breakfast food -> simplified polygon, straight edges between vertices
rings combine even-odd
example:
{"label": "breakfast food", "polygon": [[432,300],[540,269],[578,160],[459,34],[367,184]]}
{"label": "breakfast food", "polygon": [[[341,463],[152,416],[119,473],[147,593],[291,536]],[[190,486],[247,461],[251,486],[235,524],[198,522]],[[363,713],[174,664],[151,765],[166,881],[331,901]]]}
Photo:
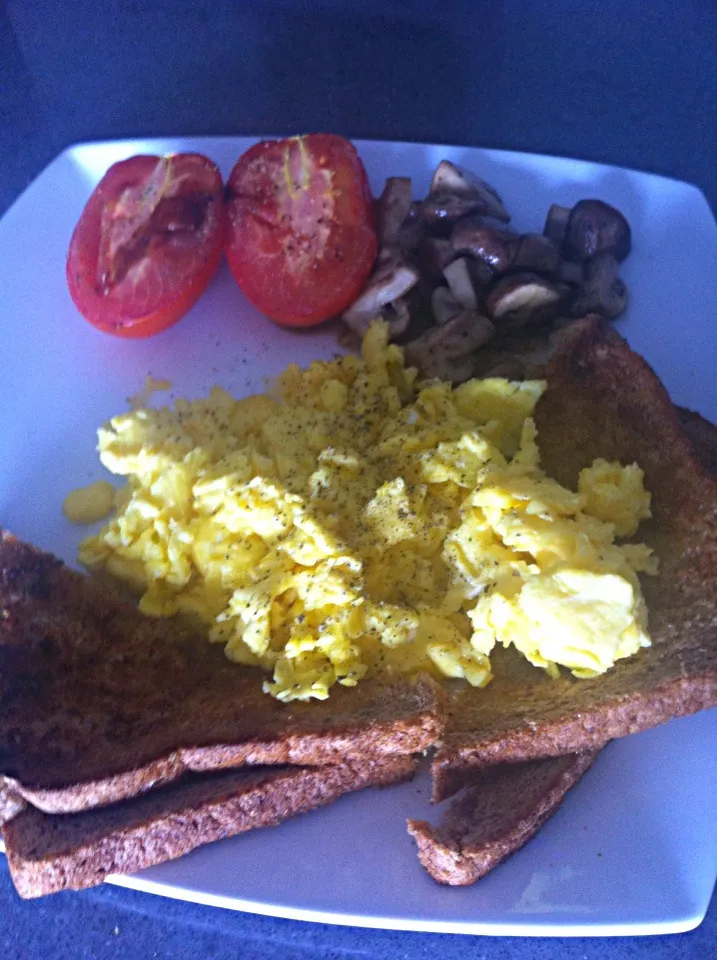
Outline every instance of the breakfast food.
{"label": "breakfast food", "polygon": [[311,326],[341,313],[356,297],[373,267],[377,250],[374,207],[366,172],[354,145],[336,134],[311,134],[278,141],[262,141],[243,154],[236,163],[227,181],[229,229],[225,251],[233,276],[249,300],[270,319],[287,326]]}
{"label": "breakfast food", "polygon": [[[695,458],[709,430],[691,416],[693,444],[683,435],[670,402],[651,370],[597,319],[587,319],[566,335],[548,371],[548,386],[534,410],[545,466],[557,479],[575,489],[581,470],[595,460],[642,463],[652,496],[649,540],[660,560],[659,575],[645,580],[654,643],[594,679],[552,678],[510,647],[493,651],[495,679],[482,690],[465,685],[452,693],[446,726],[441,691],[430,679],[364,680],[354,689],[335,688],[327,701],[283,704],[262,694],[256,669],[230,663],[220,650],[173,621],[146,617],[105,587],[71,571],[52,558],[4,535],[0,544],[0,652],[3,674],[0,762],[2,808],[22,826],[24,801],[51,814],[113,804],[105,813],[113,818],[125,799],[162,788],[188,771],[204,772],[250,763],[341,765],[347,755],[356,760],[403,757],[441,741],[434,768],[438,796],[469,786],[445,832],[422,826],[415,832],[430,844],[429,857],[458,854],[456,876],[467,877],[519,846],[546,814],[553,810],[582,761],[546,762],[539,776],[515,762],[484,790],[468,782],[487,765],[575,752],[590,753],[608,739],[717,703],[717,677],[713,599],[716,484]],[[531,803],[505,811],[496,833],[478,826],[472,807],[506,791],[516,798],[521,782]],[[58,827],[47,826],[27,832],[21,860],[51,875],[53,860],[64,861],[60,848],[44,841]],[[118,821],[100,819],[86,841],[93,856],[98,834],[120,847],[134,815],[128,807]],[[187,819],[177,822],[172,816],[165,852],[178,855],[194,835]],[[144,822],[163,823],[162,800]],[[616,520],[633,528],[618,496]],[[145,795],[148,805],[170,795],[161,790]],[[522,435],[525,412],[513,423],[515,439]],[[601,463],[594,474],[602,483],[612,476]],[[78,863],[69,845],[67,863]]]}
{"label": "breakfast food", "polygon": [[558,809],[567,793],[589,768],[599,751],[594,751],[515,764],[503,764],[491,768],[465,789],[451,804],[440,826],[435,828],[429,822],[409,819],[408,832],[416,841],[419,859],[430,875],[439,883],[455,886],[474,883],[526,843]]}
{"label": "breakfast food", "polygon": [[101,330],[122,337],[145,337],[165,329],[182,317],[205,290],[218,265],[225,242],[225,212],[221,174],[212,160],[198,154],[180,154],[163,156],[136,156],[111,166],[90,197],[73,232],[67,257],[66,274],[69,291],[78,310],[89,322]]}
{"label": "breakfast food", "polygon": [[257,671],[230,663],[220,650],[174,622],[146,617],[113,590],[71,570],[56,559],[3,534],[0,542],[0,649],[3,683],[0,693],[0,774],[5,802],[20,798],[49,813],[68,813],[117,802],[174,780],[188,771],[204,772],[249,764],[321,765],[415,753],[427,749],[441,733],[444,713],[442,690],[430,679],[365,682],[357,691],[340,690],[330,702],[284,705],[262,693]]}
{"label": "breakfast food", "polygon": [[715,425],[705,419],[695,412],[684,408],[677,407],[676,410],[680,427],[691,443],[693,452],[705,469],[713,475],[717,475],[717,429]]}
{"label": "breakfast food", "polygon": [[30,807],[4,827],[3,834],[12,879],[21,897],[32,898],[68,889],[79,890],[99,884],[111,873],[130,873],[182,856],[199,846],[259,828],[275,826],[290,817],[327,805],[346,793],[370,787],[384,787],[412,778],[416,764],[410,756],[395,756],[377,760],[314,768],[291,767],[261,768],[190,777],[146,795],[104,809],[53,817]]}
{"label": "breakfast food", "polygon": [[301,370],[292,364],[278,379],[275,394],[236,400],[216,388],[208,398],[158,410],[144,409],[116,417],[99,431],[100,457],[109,470],[129,477],[116,515],[103,531],[83,542],[79,558],[92,569],[109,572],[141,590],[140,610],[156,617],[191,612],[233,661],[274,673],[263,689],[283,701],[324,699],[336,685],[355,686],[365,677],[422,670],[484,686],[492,677],[490,656],[496,644],[511,646],[554,677],[564,668],[581,677],[597,676],[650,644],[638,572],[656,573],[653,552],[638,543],[622,543],[651,512],[638,466],[597,459],[582,470],[575,488],[560,487],[540,466],[533,411],[546,386],[541,381],[472,380],[452,390],[451,384],[417,381],[415,369],[405,367],[401,349],[388,343],[388,325],[377,321],[365,334],[362,359],[345,356]]}
{"label": "breakfast food", "polygon": [[112,165],[93,192],[73,233],[65,269],[70,293],[80,313],[99,329],[124,337],[144,337],[165,329],[186,313],[207,286],[224,251],[238,286],[264,315],[285,326],[310,326],[340,316],[351,334],[362,336],[377,315],[388,321],[392,340],[408,345],[410,360],[426,374],[459,384],[472,376],[499,375],[520,379],[540,367],[553,329],[591,312],[613,320],[625,311],[628,290],[619,276],[620,262],[631,252],[631,227],[621,212],[600,199],[582,199],[571,208],[552,204],[542,233],[519,234],[507,225],[511,217],[494,187],[446,158],[435,169],[427,198],[414,201],[410,177],[390,176],[378,201],[373,198],[363,164],[352,142],[334,134],[312,134],[258,142],[238,158],[224,189],[218,167],[198,153],[134,157]]}
{"label": "breakfast food", "polygon": [[361,294],[341,316],[350,334],[362,336],[373,318],[380,314],[389,324],[391,339],[406,345],[409,360],[425,374],[458,384],[474,376],[506,376],[514,380],[535,375],[550,351],[553,331],[590,313],[613,321],[625,311],[628,290],[619,276],[620,264],[631,250],[631,228],[622,213],[602,200],[582,199],[571,208],[552,205],[542,233],[519,233],[507,225],[511,218],[496,190],[471,172],[443,159],[434,172],[427,198],[414,201],[409,177],[389,177],[377,206],[380,250],[377,263]]}
{"label": "breakfast food", "polygon": [[616,333],[590,318],[578,323],[563,340],[547,371],[549,388],[535,412],[544,466],[563,483],[573,485],[583,467],[597,456],[621,462],[637,460],[645,472],[646,485],[652,494],[652,517],[648,539],[659,559],[659,575],[644,580],[652,645],[603,676],[577,683],[565,675],[552,681],[541,671],[531,671],[507,650],[493,682],[477,697],[473,691],[461,692],[451,702],[449,723],[434,762],[434,788],[437,799],[447,796],[463,783],[467,773],[505,760],[516,762],[589,750],[613,738],[642,730],[669,719],[717,704],[717,614],[714,602],[714,584],[717,571],[717,480],[701,466],[666,392],[652,370]]}

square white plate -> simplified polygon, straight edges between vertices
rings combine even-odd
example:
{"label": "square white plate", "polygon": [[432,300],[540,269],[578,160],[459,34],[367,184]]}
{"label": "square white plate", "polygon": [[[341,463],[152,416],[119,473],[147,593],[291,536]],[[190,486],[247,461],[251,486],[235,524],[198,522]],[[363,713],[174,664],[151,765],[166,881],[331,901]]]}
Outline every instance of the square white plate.
{"label": "square white plate", "polygon": [[[668,933],[691,929],[704,917],[717,873],[717,711],[710,711],[610,745],[541,833],[513,858],[471,889],[445,889],[433,884],[419,865],[404,825],[407,816],[436,818],[440,812],[428,805],[428,778],[388,791],[368,791],[281,826],[213,844],[175,862],[111,882],[182,899],[291,918],[386,928],[490,934],[575,935]],[[70,233],[93,187],[111,163],[136,153],[197,150],[215,158],[226,176],[237,157],[254,141],[240,138],[190,138],[78,145],[62,154],[35,181],[0,222],[0,525],[73,563],[82,530],[68,526],[59,511],[64,495],[72,488],[103,475],[95,453],[95,430],[102,421],[126,408],[126,398],[141,387],[147,374],[171,379],[176,395],[197,397],[217,383],[240,395],[262,389],[264,376],[277,374],[289,362],[329,357],[337,348],[334,329],[297,333],[272,326],[246,303],[224,265],[192,312],[170,331],[145,341],[124,341],[99,333],[82,320],[70,301],[63,272]],[[619,326],[632,345],[652,363],[676,401],[717,421],[717,284],[717,227],[703,195],[691,185],[627,170],[544,156],[414,144],[358,142],[376,193],[386,175],[412,175],[418,197],[426,192],[432,170],[443,156],[468,166],[493,183],[504,198],[518,229],[540,231],[550,202],[570,205],[584,196],[603,198],[623,210],[633,226],[634,250],[622,269],[631,296],[627,315]]]}

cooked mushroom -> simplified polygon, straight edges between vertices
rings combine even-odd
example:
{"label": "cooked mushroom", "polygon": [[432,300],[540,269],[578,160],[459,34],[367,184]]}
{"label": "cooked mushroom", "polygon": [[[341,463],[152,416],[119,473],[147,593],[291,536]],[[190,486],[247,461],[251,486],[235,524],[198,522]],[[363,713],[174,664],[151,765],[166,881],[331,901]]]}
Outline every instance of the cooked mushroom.
{"label": "cooked mushroom", "polygon": [[496,364],[480,375],[481,378],[500,378],[512,381],[522,381],[526,376],[526,368],[517,357],[506,357],[505,359]]}
{"label": "cooked mushroom", "polygon": [[557,279],[561,282],[574,286],[578,286],[582,284],[584,279],[584,264],[580,262],[576,262],[565,260],[561,260],[557,270]]}
{"label": "cooked mushroom", "polygon": [[388,321],[391,336],[395,336],[407,329],[411,314],[398,303],[394,306],[390,306],[401,299],[419,281],[419,272],[396,254],[387,254],[382,250],[382,255],[374,272],[356,301],[343,313],[342,318],[351,329],[360,334],[366,333],[372,319],[383,315]]}
{"label": "cooked mushroom", "polygon": [[621,261],[629,254],[631,246],[631,232],[629,224],[621,212],[603,201],[586,199],[578,202],[572,209],[563,246],[563,255],[570,260],[589,260],[603,253],[611,253],[617,261]]}
{"label": "cooked mushroom", "polygon": [[555,315],[561,300],[561,293],[554,284],[532,273],[510,275],[497,282],[488,295],[486,302],[486,309],[489,316],[505,327],[513,329],[542,322]]}
{"label": "cooked mushroom", "polygon": [[385,247],[399,246],[401,228],[411,212],[412,202],[412,192],[411,179],[407,177],[389,177],[386,181],[384,189],[377,205],[377,232],[380,246]]}
{"label": "cooked mushroom", "polygon": [[456,253],[467,253],[483,262],[496,274],[506,273],[513,266],[517,252],[520,238],[513,231],[494,220],[478,217],[469,217],[457,222],[451,235],[451,243]]}
{"label": "cooked mushroom", "polygon": [[476,356],[472,375],[477,378],[484,378],[496,376],[511,380],[522,380],[524,376],[524,367],[520,360],[504,347],[495,347],[491,345],[479,351]]}
{"label": "cooked mushroom", "polygon": [[511,219],[497,191],[489,184],[470,172],[448,160],[442,160],[433,175],[430,191],[431,195],[450,194],[457,196],[480,198],[483,205],[482,213],[507,223]]}
{"label": "cooked mushroom", "polygon": [[556,276],[560,262],[560,255],[558,247],[549,239],[539,234],[524,234],[520,238],[512,268],[521,271],[537,272],[552,278]]}
{"label": "cooked mushroom", "polygon": [[549,208],[543,232],[544,236],[553,242],[559,248],[561,247],[565,238],[572,209],[555,204]]}
{"label": "cooked mushroom", "polygon": [[468,309],[478,310],[478,298],[467,258],[458,258],[444,268],[443,273],[452,295],[459,304]]}
{"label": "cooked mushroom", "polygon": [[433,292],[431,299],[432,313],[436,324],[441,325],[446,323],[465,309],[467,305],[462,304],[458,301],[449,287],[441,286],[437,286]]}
{"label": "cooked mushroom", "polygon": [[426,285],[420,281],[402,298],[410,315],[410,322],[406,330],[391,337],[394,342],[404,346],[435,325],[435,320],[431,306],[431,291],[426,289]]}
{"label": "cooked mushroom", "polygon": [[465,310],[443,325],[429,330],[420,337],[408,344],[406,348],[406,361],[419,368],[425,376],[458,382],[463,382],[471,377],[475,363],[473,354],[493,337],[495,329],[490,320],[474,312]]}
{"label": "cooked mushroom", "polygon": [[404,255],[413,255],[420,242],[427,234],[427,228],[421,216],[420,208],[421,204],[417,201],[413,201],[410,206],[409,211],[399,229],[398,247]]}
{"label": "cooked mushroom", "polygon": [[474,257],[468,257],[468,267],[470,275],[475,287],[480,291],[484,291],[491,286],[495,279],[495,275],[490,266],[481,260]]}
{"label": "cooked mushroom", "polygon": [[571,305],[570,313],[574,317],[580,317],[592,313],[598,313],[609,319],[615,319],[623,313],[627,304],[627,287],[618,275],[619,267],[618,261],[610,254],[602,254],[587,264],[585,282]]}
{"label": "cooked mushroom", "polygon": [[439,282],[443,277],[443,269],[455,258],[456,253],[450,241],[429,236],[424,236],[418,243],[415,256],[418,267],[422,275],[431,282]]}
{"label": "cooked mushroom", "polygon": [[480,196],[465,196],[447,193],[432,193],[421,203],[421,215],[426,223],[433,232],[447,236],[455,223],[461,218],[473,213],[480,214],[486,214],[486,204]]}

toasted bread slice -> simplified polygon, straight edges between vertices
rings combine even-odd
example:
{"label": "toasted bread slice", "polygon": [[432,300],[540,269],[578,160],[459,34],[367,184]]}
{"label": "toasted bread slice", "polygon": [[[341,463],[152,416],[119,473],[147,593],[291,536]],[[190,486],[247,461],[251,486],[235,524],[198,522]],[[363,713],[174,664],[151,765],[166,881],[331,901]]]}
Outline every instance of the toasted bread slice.
{"label": "toasted bread slice", "polygon": [[31,898],[67,889],[80,890],[101,883],[110,873],[130,873],[177,858],[202,845],[261,827],[275,826],[287,818],[327,805],[345,793],[371,786],[386,786],[412,778],[416,762],[410,757],[396,755],[376,760],[343,764],[339,766],[256,768],[185,777],[182,781],[106,808],[81,813],[50,816],[30,807],[2,828],[11,875],[20,896]]}
{"label": "toasted bread slice", "polygon": [[0,827],[26,808],[26,801],[19,795],[11,782],[7,781],[5,777],[0,777]]}
{"label": "toasted bread slice", "polygon": [[7,795],[9,789],[48,813],[74,812],[118,801],[175,779],[187,771],[208,771],[249,764],[337,764],[349,759],[412,753],[426,749],[442,732],[445,699],[441,687],[429,678],[363,682],[355,689],[337,688],[327,702],[282,704],[262,692],[263,673],[231,663],[220,649],[169,621],[147,618],[108,588],[70,570],[56,559],[5,535],[0,540],[0,772]]}
{"label": "toasted bread slice", "polygon": [[717,475],[717,426],[704,418],[699,414],[686,408],[676,407],[677,417],[683,431],[691,442],[696,457],[707,471],[713,475]]}
{"label": "toasted bread slice", "polygon": [[645,470],[645,482],[652,495],[653,518],[638,535],[652,544],[660,560],[660,576],[644,578],[652,646],[625,660],[604,675],[590,680],[578,680],[566,674],[554,681],[510,649],[494,653],[495,678],[485,690],[463,689],[452,701],[446,732],[433,764],[434,798],[441,800],[461,787],[467,773],[500,762],[518,762],[591,750],[605,742],[717,704],[717,482],[695,454],[667,394],[651,368],[618,335],[596,318],[587,318],[570,327],[547,369],[549,387],[536,410],[540,447],[545,471],[574,489],[580,469],[597,457],[629,463],[636,461]]}
{"label": "toasted bread slice", "polygon": [[561,757],[530,761],[525,763],[500,765],[490,768],[452,802],[439,828],[421,820],[408,820],[408,831],[416,840],[419,859],[430,875],[439,883],[451,885],[467,885],[475,882],[525,844],[558,809],[569,789],[575,785],[590,766],[599,750]]}

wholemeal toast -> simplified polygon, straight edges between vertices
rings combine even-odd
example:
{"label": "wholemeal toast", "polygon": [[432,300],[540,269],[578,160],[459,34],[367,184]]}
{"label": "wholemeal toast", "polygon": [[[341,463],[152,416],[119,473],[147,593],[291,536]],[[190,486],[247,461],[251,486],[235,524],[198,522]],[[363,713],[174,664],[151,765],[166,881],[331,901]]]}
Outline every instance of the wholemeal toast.
{"label": "wholemeal toast", "polygon": [[706,470],[713,475],[717,475],[717,427],[697,413],[686,408],[675,407],[680,427],[689,440],[697,458]]}
{"label": "wholemeal toast", "polygon": [[518,762],[591,750],[613,738],[642,730],[674,717],[717,705],[717,607],[714,594],[717,578],[717,482],[697,456],[662,385],[646,362],[631,351],[623,339],[596,318],[587,318],[570,327],[547,369],[549,387],[535,410],[543,468],[562,483],[575,488],[579,470],[597,457],[629,463],[636,461],[645,471],[645,485],[652,494],[653,519],[638,534],[654,547],[660,562],[659,576],[644,578],[652,645],[596,679],[579,680],[565,674],[555,681],[511,650],[493,653],[495,679],[483,690],[464,689],[452,699],[446,731],[433,763],[434,797],[440,801],[461,787],[467,774],[498,762]]}
{"label": "wholemeal toast", "polygon": [[431,678],[363,682],[355,689],[337,688],[329,701],[286,705],[262,693],[263,673],[231,663],[220,649],[171,621],[148,618],[108,588],[72,571],[56,559],[5,535],[0,538],[0,774],[5,800],[21,797],[48,813],[69,813],[119,801],[170,781],[187,771],[207,771],[249,764],[337,764],[349,759],[412,753],[426,749],[442,732],[445,694]]}
{"label": "wholemeal toast", "polygon": [[261,827],[276,826],[285,819],[331,803],[345,793],[371,786],[386,786],[410,779],[416,766],[412,757],[395,755],[372,761],[346,763],[339,766],[256,768],[188,776],[174,784],[112,806],[74,814],[48,815],[30,807],[4,826],[3,833],[10,871],[18,893],[27,899],[67,889],[77,890],[97,885],[110,873],[129,873],[176,858],[204,844]]}
{"label": "wholemeal toast", "polygon": [[423,820],[408,820],[408,832],[416,841],[419,859],[427,871],[437,882],[450,885],[467,885],[475,882],[525,844],[558,809],[569,789],[577,783],[590,766],[599,751],[595,750],[582,753],[515,764],[501,764],[488,769],[453,801],[438,828]]}
{"label": "wholemeal toast", "polygon": [[[471,885],[524,845],[559,808],[567,792],[583,777],[599,751],[489,767],[481,774],[474,775],[445,814],[438,828],[425,821],[408,820],[408,829],[416,841],[419,859],[428,872],[437,882],[452,885]],[[691,442],[695,455],[710,473],[717,474],[717,427],[694,412],[677,407],[676,411],[681,427]],[[451,792],[459,788],[462,782],[456,770],[452,776]]]}

